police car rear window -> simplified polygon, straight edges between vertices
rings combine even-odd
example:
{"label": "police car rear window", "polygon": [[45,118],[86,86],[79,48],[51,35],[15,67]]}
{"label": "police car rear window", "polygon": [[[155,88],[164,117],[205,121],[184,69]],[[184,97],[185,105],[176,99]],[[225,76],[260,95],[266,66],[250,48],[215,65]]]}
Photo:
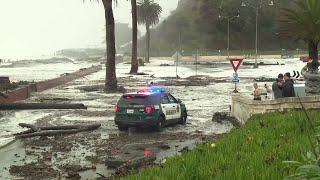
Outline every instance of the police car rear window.
{"label": "police car rear window", "polygon": [[123,95],[119,102],[120,105],[147,105],[158,104],[160,101],[160,96],[155,96],[137,95]]}

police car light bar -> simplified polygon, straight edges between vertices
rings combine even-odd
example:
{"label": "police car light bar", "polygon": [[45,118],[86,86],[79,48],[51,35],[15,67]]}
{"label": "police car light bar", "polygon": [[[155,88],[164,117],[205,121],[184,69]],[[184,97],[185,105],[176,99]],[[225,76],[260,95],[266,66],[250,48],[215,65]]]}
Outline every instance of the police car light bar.
{"label": "police car light bar", "polygon": [[143,87],[138,89],[138,93],[162,93],[166,92],[165,88],[157,86],[152,86],[148,87]]}

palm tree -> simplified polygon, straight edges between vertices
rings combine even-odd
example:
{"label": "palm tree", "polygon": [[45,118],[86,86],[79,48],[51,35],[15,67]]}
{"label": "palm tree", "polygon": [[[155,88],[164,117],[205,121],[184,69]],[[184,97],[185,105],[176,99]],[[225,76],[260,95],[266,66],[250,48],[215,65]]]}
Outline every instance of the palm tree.
{"label": "palm tree", "polygon": [[154,2],[154,0],[141,0],[137,3],[138,23],[140,24],[144,24],[146,27],[146,57],[145,61],[148,62],[149,62],[150,52],[150,26],[157,25],[155,24],[159,23],[160,15],[162,11],[162,9],[160,5]]}
{"label": "palm tree", "polygon": [[288,38],[293,38],[296,40],[304,40],[308,45],[309,54],[312,60],[307,70],[312,73],[314,72],[318,72],[319,63],[318,62],[318,45],[320,41],[320,0],[295,0],[292,5],[292,6],[288,8],[284,8],[281,16],[279,20],[280,29],[280,33],[284,36]]}
{"label": "palm tree", "polygon": [[[113,1],[117,1],[115,0],[101,0],[102,2],[104,7],[105,14],[106,28],[106,52],[107,56],[106,63],[106,70],[105,87],[105,91],[108,92],[113,92],[117,90],[117,82],[116,73],[115,56],[116,52],[115,43],[115,25],[113,11],[112,5]],[[99,2],[100,0],[96,0],[97,1]],[[90,0],[93,1],[95,1],[94,0]]]}
{"label": "palm tree", "polygon": [[131,0],[132,14],[132,54],[131,67],[130,74],[134,74],[138,72],[138,68],[137,51],[137,17],[137,7],[136,0]]}

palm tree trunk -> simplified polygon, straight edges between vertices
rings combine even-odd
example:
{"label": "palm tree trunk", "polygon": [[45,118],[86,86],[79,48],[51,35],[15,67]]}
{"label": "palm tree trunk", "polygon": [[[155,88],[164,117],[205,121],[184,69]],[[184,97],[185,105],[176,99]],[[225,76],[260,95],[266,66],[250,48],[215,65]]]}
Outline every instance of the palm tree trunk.
{"label": "palm tree trunk", "polygon": [[136,0],[131,0],[132,12],[132,27],[132,54],[131,67],[130,74],[134,74],[138,72],[138,68],[137,51],[137,7]]}
{"label": "palm tree trunk", "polygon": [[106,48],[107,56],[106,69],[105,90],[108,92],[116,91],[117,89],[116,69],[115,62],[115,56],[116,52],[115,47],[115,27],[113,11],[112,6],[112,0],[102,0],[104,7],[105,12],[106,30]]}
{"label": "palm tree trunk", "polygon": [[319,65],[318,60],[318,44],[320,43],[311,41],[307,44],[309,44],[309,53],[312,60],[312,61],[309,67],[309,71],[313,72],[317,72],[318,70]]}
{"label": "palm tree trunk", "polygon": [[149,58],[150,60],[150,26],[147,22],[146,27],[146,58],[145,62],[149,63],[150,62]]}

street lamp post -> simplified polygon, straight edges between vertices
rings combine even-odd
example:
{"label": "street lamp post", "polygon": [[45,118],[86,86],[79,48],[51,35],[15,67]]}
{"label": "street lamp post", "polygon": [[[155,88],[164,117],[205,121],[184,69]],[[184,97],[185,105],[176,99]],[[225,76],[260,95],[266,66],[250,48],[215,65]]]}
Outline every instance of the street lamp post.
{"label": "street lamp post", "polygon": [[[261,7],[264,7],[263,0],[256,0],[256,5],[252,5],[248,3],[243,2],[241,3],[241,7],[248,7],[246,6],[254,8],[256,12],[256,20],[255,25],[256,25],[255,29],[256,27],[255,42],[255,61],[254,68],[258,68],[258,64],[257,60],[258,56],[258,24],[259,10],[263,8]],[[270,6],[274,6],[274,2],[271,0],[269,4],[267,5]]]}
{"label": "street lamp post", "polygon": [[228,16],[230,15],[226,16],[221,16],[223,15],[219,14],[219,19],[227,19],[228,27],[228,35],[227,50],[227,55],[229,60],[230,54],[229,52],[230,48],[230,22],[236,18],[239,18],[240,16],[239,10],[236,16]]}

